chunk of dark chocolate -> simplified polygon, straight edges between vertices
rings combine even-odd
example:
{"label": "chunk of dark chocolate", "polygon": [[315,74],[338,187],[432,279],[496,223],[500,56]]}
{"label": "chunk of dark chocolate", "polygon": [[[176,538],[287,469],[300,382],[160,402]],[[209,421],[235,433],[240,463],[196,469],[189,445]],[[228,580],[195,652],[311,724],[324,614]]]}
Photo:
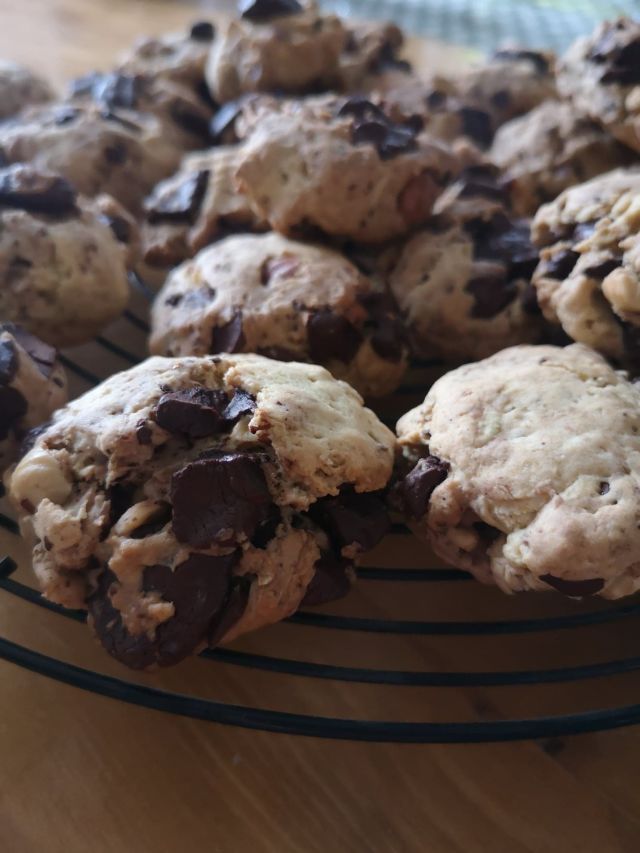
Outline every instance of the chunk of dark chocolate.
{"label": "chunk of dark chocolate", "polygon": [[27,165],[17,164],[0,171],[0,205],[36,213],[58,216],[68,215],[77,212],[76,203],[77,198],[75,190],[67,180],[56,175],[40,172]]}
{"label": "chunk of dark chocolate", "polygon": [[310,355],[314,362],[324,363],[335,359],[344,363],[349,363],[355,355],[362,341],[362,333],[347,319],[327,308],[310,312],[307,322],[307,332]]}
{"label": "chunk of dark chocolate", "polygon": [[374,547],[390,529],[390,522],[384,501],[375,493],[357,493],[347,488],[339,496],[322,498],[312,505],[309,510],[309,515],[315,523],[327,532],[336,550],[355,545],[359,550],[366,551]]}
{"label": "chunk of dark chocolate", "polygon": [[144,206],[148,221],[152,224],[160,222],[194,222],[200,210],[207,188],[210,174],[209,170],[202,170],[187,175],[179,185],[172,183],[168,186],[159,186],[146,200]]}
{"label": "chunk of dark chocolate", "polygon": [[580,580],[571,580],[555,576],[551,574],[546,574],[539,577],[542,581],[565,595],[573,597],[579,597],[595,595],[604,587],[605,581],[601,578],[595,578]]}
{"label": "chunk of dark chocolate", "polygon": [[346,559],[338,557],[328,552],[322,555],[315,564],[315,573],[307,588],[304,596],[301,602],[301,606],[316,606],[342,598],[350,592],[351,584],[347,570],[353,566],[352,562]]}
{"label": "chunk of dark chocolate", "polygon": [[303,6],[296,0],[239,0],[238,5],[238,10],[241,17],[256,23],[260,23],[284,16],[298,14],[304,11]]}
{"label": "chunk of dark chocolate", "polygon": [[436,487],[446,479],[450,466],[432,454],[419,460],[413,468],[399,484],[399,492],[406,514],[413,519],[420,519],[426,514],[430,497]]}
{"label": "chunk of dark chocolate", "polygon": [[234,353],[242,351],[246,341],[243,331],[242,322],[242,313],[239,309],[228,322],[213,328],[211,336],[210,352],[214,354],[223,352],[230,353]]}

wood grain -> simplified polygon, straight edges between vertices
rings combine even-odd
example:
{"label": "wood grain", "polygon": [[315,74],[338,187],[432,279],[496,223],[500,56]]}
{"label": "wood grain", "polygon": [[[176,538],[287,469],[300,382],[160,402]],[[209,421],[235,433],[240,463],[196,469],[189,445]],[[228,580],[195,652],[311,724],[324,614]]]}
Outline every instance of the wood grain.
{"label": "wood grain", "polygon": [[[227,853],[603,853],[631,853],[640,847],[640,729],[629,729],[544,743],[417,746],[326,741],[228,728],[137,708],[68,687],[7,663],[0,663],[0,850],[4,853],[169,853],[199,851]],[[640,680],[636,674],[564,684],[516,688],[467,688],[389,687],[272,674],[197,659],[167,673],[131,675],[100,653],[82,626],[0,593],[0,636],[58,658],[132,682],[236,704],[348,718],[434,721],[491,719],[559,713],[640,702]],[[346,666],[443,672],[552,668],[623,658],[637,654],[637,620],[629,619],[570,631],[481,637],[366,634],[280,625],[242,639],[234,648],[250,652]],[[206,13],[229,12],[229,4],[123,0],[1,0],[0,5],[0,55],[29,64],[62,85],[67,77],[104,67],[137,35],[177,28]],[[567,603],[555,596],[508,597],[473,583],[407,583],[364,581],[349,599],[326,608],[331,613],[419,620],[505,620],[584,611],[608,605]],[[380,566],[436,565],[418,544],[391,536],[369,561]],[[409,53],[421,68],[453,68],[465,59],[467,52],[433,42],[410,42]],[[24,555],[13,538],[3,534],[0,544],[20,561],[19,580],[32,584]],[[144,342],[126,331],[128,348],[142,355]],[[88,346],[75,354],[88,364],[95,355]],[[124,367],[115,359],[108,369]]]}

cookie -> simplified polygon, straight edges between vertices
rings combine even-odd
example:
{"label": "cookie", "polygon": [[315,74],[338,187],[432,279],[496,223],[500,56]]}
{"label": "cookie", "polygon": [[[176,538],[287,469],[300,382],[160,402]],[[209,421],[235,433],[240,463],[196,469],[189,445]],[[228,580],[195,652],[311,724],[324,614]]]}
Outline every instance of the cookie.
{"label": "cookie", "polygon": [[213,45],[206,68],[206,80],[214,99],[220,103],[231,101],[246,93],[280,91],[293,94],[323,91],[337,84],[339,60],[348,35],[339,19],[334,15],[320,14],[314,2],[304,6],[296,0],[256,0],[243,4],[240,20],[232,20]]}
{"label": "cookie", "polygon": [[406,467],[395,494],[416,534],[428,542],[438,555],[456,567],[471,571],[479,580],[496,583],[506,592],[554,589],[573,598],[596,594],[614,600],[640,589],[640,476],[637,462],[640,451],[640,390],[594,351],[580,344],[562,348],[521,346],[507,349],[484,361],[463,366],[437,380],[423,403],[400,419],[397,429]]}
{"label": "cookie", "polygon": [[330,248],[297,242],[275,233],[231,236],[202,251],[192,260],[173,271],[153,304],[150,346],[151,353],[178,356],[223,352],[254,352],[288,361],[303,361],[323,364],[337,377],[349,382],[364,395],[381,396],[396,389],[407,367],[407,352],[403,331],[392,298],[380,291],[344,256]]}
{"label": "cookie", "polygon": [[158,181],[174,171],[183,152],[164,138],[163,126],[152,116],[125,110],[107,110],[95,105],[54,104],[50,106],[30,108],[21,117],[0,126],[0,151],[6,162],[29,162],[37,168],[56,172],[71,181],[78,191],[89,197],[102,192],[110,194],[129,209],[137,210],[145,196]]}
{"label": "cookie", "polygon": [[9,484],[12,500],[20,510],[21,531],[33,545],[33,567],[46,598],[72,608],[86,608],[96,636],[111,655],[133,668],[172,665],[191,653],[291,615],[300,605],[320,603],[344,595],[349,589],[355,559],[383,536],[389,525],[381,492],[393,470],[394,438],[351,388],[317,366],[277,362],[251,354],[216,358],[152,359],[112,377],[59,412],[16,468]]}
{"label": "cookie", "polygon": [[562,95],[571,98],[576,108],[599,123],[614,136],[636,151],[640,151],[640,61],[640,23],[627,18],[620,18],[615,21],[603,22],[592,35],[576,40],[563,57],[558,69],[558,87]]}
{"label": "cookie", "polygon": [[190,154],[185,157],[178,172],[158,184],[144,203],[145,221],[143,227],[143,261],[152,269],[162,272],[190,257],[216,239],[233,231],[265,231],[268,225],[252,211],[246,198],[235,190],[235,171],[242,152],[239,146],[217,146],[206,151]]}
{"label": "cookie", "polygon": [[511,216],[504,191],[498,185],[496,171],[489,166],[475,166],[464,170],[460,180],[438,200],[439,219],[430,227],[415,234],[404,246],[389,276],[389,284],[407,326],[413,352],[420,357],[441,359],[453,363],[483,358],[507,346],[540,340],[542,323],[529,280],[538,260],[538,255],[530,240],[529,221]]}
{"label": "cookie", "polygon": [[367,242],[379,242],[399,236],[429,219],[435,201],[457,167],[457,160],[446,148],[420,132],[416,124],[395,124],[378,106],[363,98],[355,96],[348,99],[326,98],[284,103],[279,110],[264,110],[246,140],[236,176],[238,187],[248,198],[252,206],[274,229],[290,236],[317,232]]}
{"label": "cookie", "polygon": [[196,22],[185,33],[171,33],[156,37],[138,39],[130,51],[122,57],[117,70],[128,75],[147,75],[153,78],[164,78],[186,85],[207,97],[204,75],[207,59],[216,34],[214,25],[208,21],[204,20]]}
{"label": "cookie", "polygon": [[494,129],[513,118],[526,113],[545,101],[557,95],[555,72],[556,57],[549,52],[524,49],[515,47],[496,51],[486,62],[470,67],[455,78],[456,89],[460,98],[468,105],[487,113],[491,116]]}
{"label": "cookie", "polygon": [[533,215],[541,205],[554,199],[565,189],[632,161],[634,154],[613,138],[591,119],[577,112],[573,104],[552,100],[542,104],[525,115],[508,122],[498,130],[488,155],[503,171],[503,179],[508,188],[513,207],[521,216]]}
{"label": "cookie", "polygon": [[126,260],[130,248],[128,243],[120,242],[116,234],[122,234],[124,218],[116,216],[115,202],[102,199],[100,205],[80,197],[65,179],[30,166],[14,165],[0,171],[0,277],[3,283],[0,293],[0,318],[18,323],[48,343],[57,346],[68,346],[89,340],[123,312],[129,297]]}
{"label": "cookie", "polygon": [[0,328],[0,468],[1,472],[16,459],[27,433],[47,421],[55,410],[67,402],[67,379],[56,350],[30,334],[23,328],[12,323],[1,323]]}
{"label": "cookie", "polygon": [[55,93],[48,83],[43,79],[24,67],[5,60],[0,60],[0,121],[12,117],[28,106],[47,102],[54,99]]}
{"label": "cookie", "polygon": [[540,306],[549,320],[560,324],[570,339],[590,345],[616,362],[637,372],[640,366],[640,167],[615,170],[564,191],[556,200],[542,207],[533,220],[532,237],[541,250],[541,259],[533,277]]}
{"label": "cookie", "polygon": [[131,110],[152,115],[159,121],[164,131],[165,138],[181,149],[204,148],[211,142],[209,126],[213,113],[213,108],[202,100],[194,91],[182,84],[166,78],[147,75],[128,75],[121,72],[104,73],[94,72],[72,81],[69,92],[69,101],[77,103],[94,103],[104,110]]}

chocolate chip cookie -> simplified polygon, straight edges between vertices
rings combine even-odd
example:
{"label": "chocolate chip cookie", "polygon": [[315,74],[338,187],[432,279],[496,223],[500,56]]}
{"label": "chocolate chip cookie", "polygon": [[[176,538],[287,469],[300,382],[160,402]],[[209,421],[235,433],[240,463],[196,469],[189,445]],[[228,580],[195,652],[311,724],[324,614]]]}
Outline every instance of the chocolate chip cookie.
{"label": "chocolate chip cookie", "polygon": [[413,352],[421,357],[442,359],[454,363],[482,358],[510,345],[538,341],[543,325],[530,284],[531,275],[538,261],[538,253],[530,241],[529,220],[511,216],[505,191],[499,186],[496,169],[487,164],[465,168],[460,178],[437,202],[439,217],[432,226],[412,236],[404,246],[389,276],[389,284],[406,322]]}
{"label": "chocolate chip cookie", "polygon": [[181,149],[204,148],[210,143],[209,124],[213,114],[213,107],[205,102],[192,90],[184,85],[166,78],[140,74],[134,75],[118,72],[104,73],[94,72],[72,81],[69,92],[69,101],[77,103],[94,103],[104,110],[131,110],[152,115],[159,121],[164,131],[164,137]]}
{"label": "chocolate chip cookie", "polygon": [[127,110],[115,110],[93,105],[54,104],[50,106],[30,108],[19,117],[0,126],[0,152],[6,162],[30,162],[37,168],[55,172],[70,180],[78,191],[88,196],[94,196],[101,192],[107,192],[131,210],[137,210],[145,196],[158,181],[174,171],[182,155],[180,149],[165,138],[163,127],[155,117]]}
{"label": "chocolate chip cookie", "polygon": [[122,59],[118,66],[117,70],[126,74],[134,75],[143,74],[155,78],[165,78],[184,84],[201,93],[206,98],[208,94],[205,84],[204,75],[207,59],[216,34],[214,25],[210,21],[202,20],[194,23],[187,32],[171,33],[156,37],[138,39],[131,50]]}
{"label": "chocolate chip cookie", "polygon": [[238,187],[248,198],[253,208],[277,230],[290,236],[317,232],[367,242],[379,242],[399,236],[429,219],[435,201],[457,168],[457,160],[446,148],[426,135],[412,122],[401,124],[392,121],[381,108],[362,97],[355,96],[345,100],[332,97],[285,102],[276,110],[265,109],[245,142],[237,173]]}
{"label": "chocolate chip cookie", "polygon": [[549,100],[524,115],[509,122],[499,128],[488,155],[503,170],[503,179],[508,188],[513,207],[521,215],[533,215],[542,204],[552,200],[567,188],[632,161],[634,153],[618,142],[597,123],[577,111],[571,103]]}
{"label": "chocolate chip cookie", "polygon": [[592,35],[576,40],[561,61],[558,72],[558,86],[562,94],[572,99],[578,110],[594,119],[621,141],[635,150],[640,151],[640,43],[640,23],[627,18],[621,18],[615,21],[603,22]]}
{"label": "chocolate chip cookie", "polygon": [[640,451],[640,389],[588,347],[574,344],[565,348],[521,346],[507,349],[484,361],[462,367],[437,380],[423,403],[400,419],[397,427],[405,465],[395,494],[416,534],[430,543],[436,553],[456,567],[469,570],[481,581],[497,583],[505,592],[554,589],[573,598],[597,594],[612,599],[632,594],[640,588],[640,476],[637,462]]}
{"label": "chocolate chip cookie", "polygon": [[340,57],[347,39],[347,33],[339,18],[330,14],[321,14],[314,3],[302,4],[294,0],[255,0],[243,4],[239,20],[232,20],[213,45],[206,68],[206,80],[214,99],[220,103],[233,100],[248,92],[267,92],[306,93],[326,90],[337,84]]}
{"label": "chocolate chip cookie", "polygon": [[395,439],[347,384],[334,380],[322,367],[273,361],[252,354],[214,358],[154,358],[113,377],[57,413],[13,472],[9,492],[20,513],[21,531],[33,545],[33,566],[45,597],[67,607],[86,608],[96,636],[111,655],[133,668],[172,665],[191,653],[288,616],[301,605],[321,603],[344,595],[350,587],[354,561],[381,538],[389,524],[380,492],[390,479]]}
{"label": "chocolate chip cookie", "polygon": [[129,295],[126,261],[130,248],[128,242],[121,242],[118,237],[130,239],[130,225],[124,217],[116,215],[117,206],[113,200],[104,199],[99,203],[80,198],[65,178],[24,165],[14,165],[0,171],[0,276],[3,284],[0,290],[0,317],[23,325],[51,345],[68,346],[89,340],[125,309]]}
{"label": "chocolate chip cookie", "polygon": [[396,389],[407,367],[407,348],[397,310],[390,296],[379,290],[344,256],[330,248],[297,242],[275,234],[231,236],[200,252],[194,259],[173,270],[156,299],[152,310],[151,352],[166,355],[199,355],[222,352],[255,352],[286,361],[305,361],[323,364],[337,377],[349,382],[364,395],[381,396]]}
{"label": "chocolate chip cookie", "polygon": [[1,323],[0,328],[0,472],[17,458],[21,446],[28,432],[46,422],[54,411],[67,402],[67,385],[66,376],[55,349],[44,343],[21,327],[11,323]]}
{"label": "chocolate chip cookie", "polygon": [[0,121],[15,115],[26,107],[31,105],[44,103],[54,99],[55,93],[49,84],[43,79],[24,67],[8,61],[0,60]]}
{"label": "chocolate chip cookie", "polygon": [[552,53],[515,47],[496,51],[486,62],[470,67],[455,78],[458,95],[469,105],[491,115],[494,128],[515,117],[524,114],[545,101],[556,96],[555,57]]}
{"label": "chocolate chip cookie", "polygon": [[147,266],[160,273],[192,256],[199,250],[221,236],[233,231],[259,231],[267,229],[268,225],[254,213],[245,196],[236,191],[234,178],[241,151],[240,146],[219,146],[185,156],[178,172],[157,185],[144,203],[145,221],[143,227],[143,260]]}
{"label": "chocolate chip cookie", "polygon": [[541,250],[541,259],[533,277],[540,306],[550,321],[560,324],[570,338],[589,345],[636,373],[640,366],[640,167],[615,170],[564,191],[556,200],[542,207],[533,220],[532,237]]}

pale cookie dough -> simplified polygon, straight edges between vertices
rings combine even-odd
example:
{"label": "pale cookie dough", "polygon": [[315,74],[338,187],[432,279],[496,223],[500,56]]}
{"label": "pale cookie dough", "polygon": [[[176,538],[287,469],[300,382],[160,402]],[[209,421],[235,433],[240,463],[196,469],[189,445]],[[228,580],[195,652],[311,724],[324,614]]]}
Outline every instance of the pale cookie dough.
{"label": "pale cookie dough", "polygon": [[555,57],[552,53],[518,48],[497,50],[485,63],[470,67],[455,78],[456,87],[459,95],[466,103],[486,112],[492,117],[495,129],[507,121],[532,109],[557,94],[555,75]]}
{"label": "pale cookie dough", "polygon": [[589,345],[636,373],[640,370],[640,167],[615,170],[564,191],[556,200],[542,207],[533,221],[532,237],[541,250],[541,261],[532,278],[541,308],[551,322],[559,323],[570,338]]}
{"label": "pale cookie dough", "polygon": [[503,191],[497,184],[495,170],[487,165],[467,168],[457,183],[438,200],[437,207],[443,215],[434,225],[412,236],[404,246],[389,276],[389,285],[404,318],[414,354],[424,358],[438,358],[453,363],[479,359],[517,343],[535,342],[540,339],[542,328],[541,319],[530,284],[530,278],[539,257],[530,240],[529,220],[511,217]]}
{"label": "pale cookie dough", "polygon": [[321,14],[314,3],[302,5],[294,0],[256,0],[246,4],[240,19],[231,21],[213,45],[206,68],[206,79],[213,98],[221,104],[250,92],[271,92],[280,91],[294,94],[325,90],[337,85],[339,78],[339,59],[347,40],[347,32],[337,16]]}
{"label": "pale cookie dough", "polygon": [[131,224],[112,199],[87,200],[80,197],[65,179],[29,166],[15,165],[0,171],[0,317],[23,325],[31,332],[53,346],[68,346],[89,340],[123,312],[129,297],[126,262],[131,245],[117,237],[131,239]]}
{"label": "pale cookie dough", "polygon": [[505,592],[554,589],[573,597],[599,594],[609,600],[632,594],[640,588],[640,389],[610,367],[601,356],[581,344],[564,348],[520,346],[508,349],[484,361],[459,368],[436,381],[423,403],[400,419],[397,430],[408,471],[401,479],[395,493],[417,535],[427,540],[438,555],[458,568],[469,570],[481,581],[497,583]]}
{"label": "pale cookie dough", "polygon": [[0,153],[7,162],[28,162],[39,168],[55,172],[70,180],[78,191],[88,196],[94,196],[101,192],[107,192],[131,210],[137,210],[145,196],[158,181],[175,170],[182,155],[180,149],[164,138],[164,129],[155,117],[126,110],[108,110],[92,105],[55,104],[50,106],[29,108],[17,119],[0,125]]}
{"label": "pale cookie dough", "polygon": [[119,72],[104,73],[94,72],[72,81],[69,92],[69,101],[77,103],[94,103],[105,110],[131,110],[152,115],[160,122],[164,131],[164,137],[181,149],[205,148],[210,142],[209,124],[213,115],[213,107],[205,102],[194,92],[184,85],[169,79],[147,75],[129,75]]}
{"label": "pale cookie dough", "polygon": [[339,60],[337,88],[345,92],[361,93],[370,91],[376,87],[377,83],[388,75],[408,76],[411,72],[410,64],[398,56],[404,41],[403,32],[392,22],[355,22],[345,22],[347,28],[345,41]]}
{"label": "pale cookie dough", "polygon": [[169,79],[189,86],[206,97],[207,93],[204,77],[206,62],[215,37],[215,28],[210,21],[197,21],[184,33],[171,33],[156,37],[147,37],[139,39],[128,53],[123,56],[117,70],[130,75],[144,74],[153,77]]}
{"label": "pale cookie dough", "polygon": [[191,653],[293,614],[299,606],[330,600],[348,592],[355,558],[382,538],[389,525],[381,492],[391,476],[395,438],[362,403],[359,394],[318,366],[272,361],[253,354],[221,357],[169,359],[157,357],[112,377],[59,412],[16,468],[10,482],[10,495],[20,511],[21,530],[33,547],[33,567],[45,597],[67,607],[86,608],[95,633],[110,654],[133,668],[172,665]]}
{"label": "pale cookie dough", "polygon": [[590,116],[621,141],[635,150],[640,152],[640,23],[627,18],[621,18],[615,21],[603,22],[592,35],[576,40],[562,59],[558,72],[558,88],[563,96],[571,98],[578,110]]}
{"label": "pale cookie dough", "polygon": [[269,226],[252,211],[246,198],[235,189],[235,172],[242,153],[240,146],[217,146],[206,151],[189,154],[183,160],[179,171],[156,186],[145,202],[145,221],[143,227],[143,261],[154,270],[164,271],[188,258],[221,236],[233,231],[263,231]]}
{"label": "pale cookie dough", "polygon": [[542,104],[525,115],[508,122],[498,130],[488,155],[503,172],[503,181],[508,188],[513,207],[521,215],[533,215],[541,205],[555,198],[565,189],[634,160],[634,154],[618,142],[591,119],[580,113],[569,103],[551,100]]}
{"label": "pale cookie dough", "polygon": [[47,102],[54,99],[55,93],[48,83],[43,79],[24,67],[5,60],[0,60],[0,121],[12,117],[28,106]]}
{"label": "pale cookie dough", "polygon": [[50,418],[53,412],[67,402],[67,379],[56,350],[13,323],[1,323],[0,328],[0,471],[2,471],[18,457],[21,445],[30,430],[38,427]]}
{"label": "pale cookie dough", "polygon": [[429,219],[435,201],[457,168],[457,160],[447,149],[410,124],[402,125],[392,122],[381,109],[363,98],[355,96],[348,99],[328,98],[286,103],[276,110],[265,109],[246,140],[237,173],[238,187],[249,199],[254,209],[275,229],[290,236],[316,232],[367,242],[379,242],[400,236]]}
{"label": "pale cookie dough", "polygon": [[346,380],[365,396],[381,396],[396,389],[407,367],[407,349],[397,311],[390,296],[378,290],[346,257],[329,248],[297,242],[276,234],[231,236],[198,254],[194,259],[173,270],[153,304],[150,352],[165,355],[201,355],[220,352],[255,352],[287,361],[310,361],[327,367],[337,378]]}

